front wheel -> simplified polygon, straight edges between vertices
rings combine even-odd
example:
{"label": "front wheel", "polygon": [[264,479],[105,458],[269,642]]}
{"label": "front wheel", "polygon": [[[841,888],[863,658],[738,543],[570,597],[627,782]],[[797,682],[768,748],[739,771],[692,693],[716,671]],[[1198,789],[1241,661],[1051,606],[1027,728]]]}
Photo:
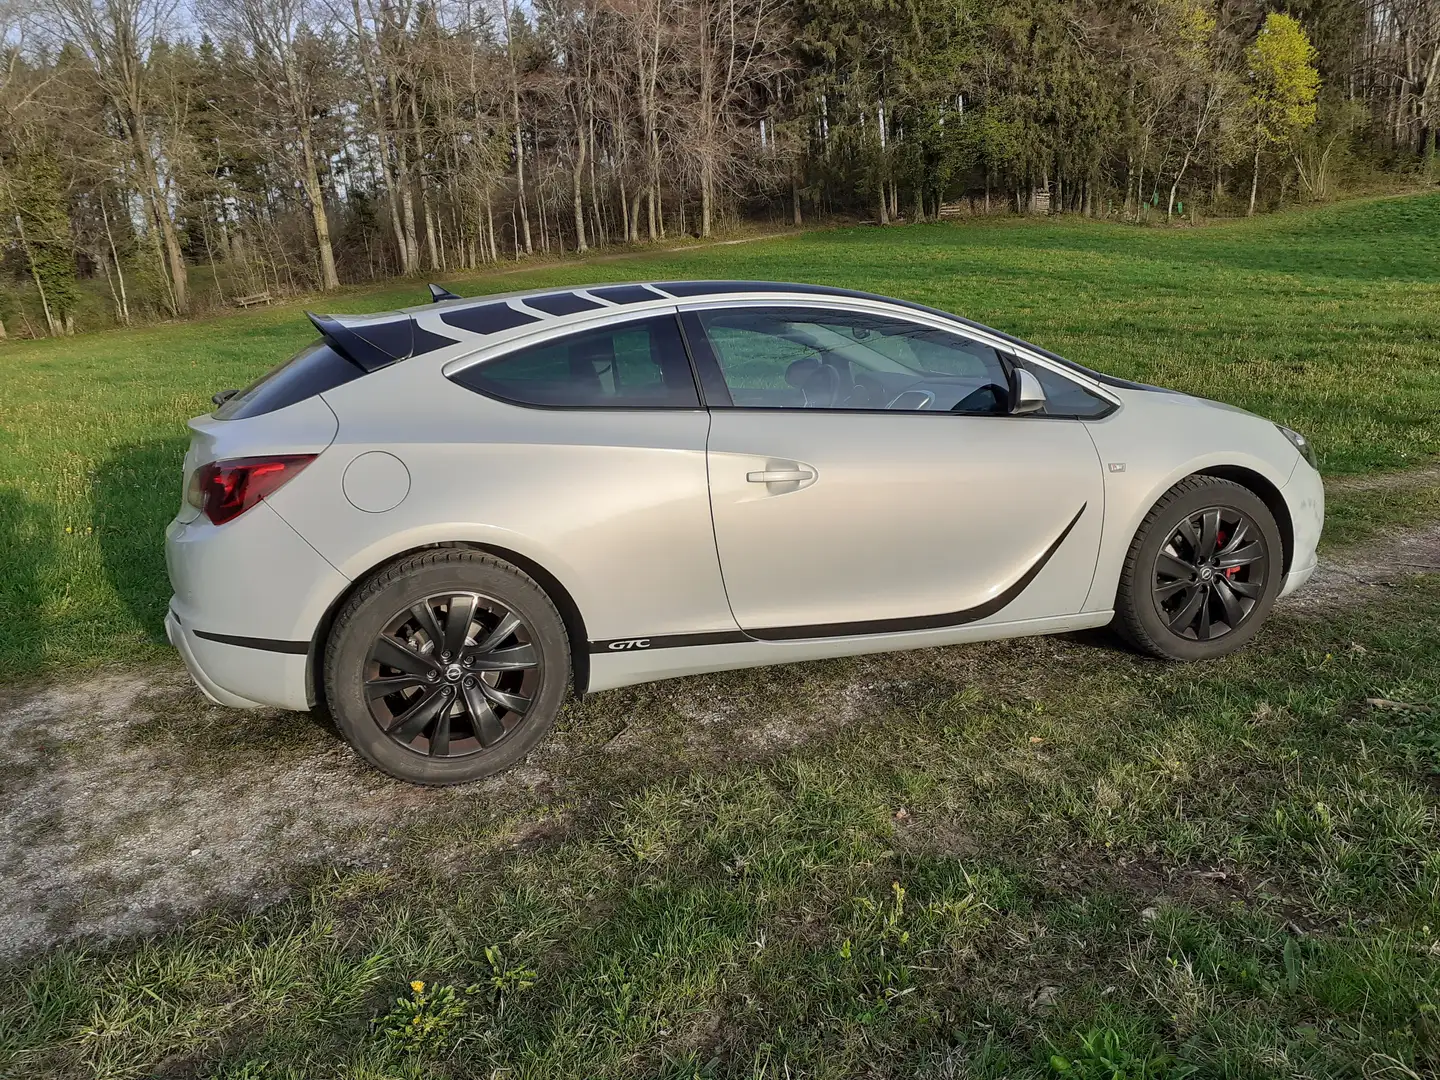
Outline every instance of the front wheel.
{"label": "front wheel", "polygon": [[1172,660],[1204,660],[1232,653],[1254,637],[1273,606],[1282,582],[1283,544],[1271,510],[1252,491],[1234,482],[1210,476],[1191,476],[1167,492],[1145,518],[1132,543],[1124,565],[1116,602],[1115,630],[1139,651]]}
{"label": "front wheel", "polygon": [[447,785],[480,779],[517,763],[550,729],[564,699],[570,675],[569,646],[563,620],[545,592],[521,570],[483,553],[445,549],[407,557],[376,575],[348,601],[335,622],[325,653],[326,696],[339,730],[363,758],[393,777],[416,784]]}

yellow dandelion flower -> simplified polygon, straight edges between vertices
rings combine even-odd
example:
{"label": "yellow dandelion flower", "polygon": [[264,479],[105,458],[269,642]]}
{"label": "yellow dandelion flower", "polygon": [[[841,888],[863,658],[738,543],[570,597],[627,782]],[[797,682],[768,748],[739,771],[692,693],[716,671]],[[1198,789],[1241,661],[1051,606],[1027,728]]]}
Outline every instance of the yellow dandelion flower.
{"label": "yellow dandelion flower", "polygon": [[425,982],[418,980],[410,982],[410,986],[413,991],[418,994],[423,992],[425,988]]}

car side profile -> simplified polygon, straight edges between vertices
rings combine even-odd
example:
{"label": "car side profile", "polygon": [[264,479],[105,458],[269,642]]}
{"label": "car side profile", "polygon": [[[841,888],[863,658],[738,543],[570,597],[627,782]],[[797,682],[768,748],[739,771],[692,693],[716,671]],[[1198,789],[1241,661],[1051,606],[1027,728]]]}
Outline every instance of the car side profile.
{"label": "car side profile", "polygon": [[1255,636],[1277,598],[1301,587],[1314,571],[1325,506],[1313,452],[1303,436],[1236,408],[1094,372],[1000,332],[922,305],[840,289],[765,282],[686,281],[557,288],[461,300],[432,285],[435,303],[385,315],[311,317],[322,335],[316,344],[192,422],[183,504],[166,537],[172,597],[166,630],[202,691],[219,705],[307,710],[323,703],[360,756],[392,776],[424,785],[470,781],[515,764],[548,732],[566,696],[688,674],[1113,625],[1135,649],[1171,660],[1204,660],[1229,653]]}

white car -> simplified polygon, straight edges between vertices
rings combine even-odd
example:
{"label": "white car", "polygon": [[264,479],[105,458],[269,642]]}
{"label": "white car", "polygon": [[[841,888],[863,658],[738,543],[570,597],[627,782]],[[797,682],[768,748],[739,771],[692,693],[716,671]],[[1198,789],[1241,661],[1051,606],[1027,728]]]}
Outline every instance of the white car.
{"label": "white car", "polygon": [[598,286],[460,299],[432,286],[437,303],[379,316],[313,317],[322,340],[191,424],[184,505],[166,535],[172,598],[166,630],[204,693],[220,705],[307,710],[323,703],[359,754],[390,775],[426,785],[473,780],[519,761],[549,729],[566,695],[701,672],[1113,625],[1135,648],[1160,657],[1198,661],[1231,652],[1254,636],[1276,600],[1312,575],[1323,521],[1323,487],[1303,436],[1233,407],[1100,375],[1002,333],[920,305],[845,290],[773,283],[692,281]]}

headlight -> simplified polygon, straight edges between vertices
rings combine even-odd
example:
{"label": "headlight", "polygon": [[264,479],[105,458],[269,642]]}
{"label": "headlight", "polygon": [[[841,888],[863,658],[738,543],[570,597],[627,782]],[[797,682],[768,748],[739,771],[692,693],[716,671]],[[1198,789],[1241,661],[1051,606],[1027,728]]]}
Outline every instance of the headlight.
{"label": "headlight", "polygon": [[1312,467],[1318,469],[1318,460],[1312,443],[1304,436],[1296,431],[1282,425],[1276,424],[1277,429],[1290,441]]}

